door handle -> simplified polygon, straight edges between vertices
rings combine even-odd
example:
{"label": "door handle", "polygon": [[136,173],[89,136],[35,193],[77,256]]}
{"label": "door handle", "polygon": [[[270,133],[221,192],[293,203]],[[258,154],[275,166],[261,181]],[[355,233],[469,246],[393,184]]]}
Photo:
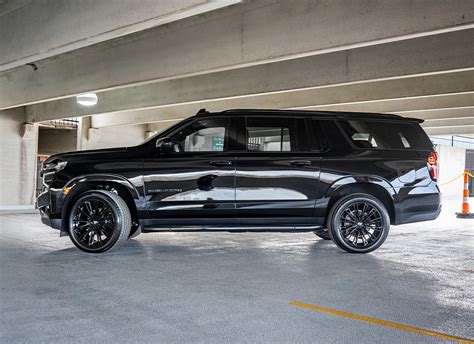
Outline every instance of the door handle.
{"label": "door handle", "polygon": [[291,161],[290,164],[291,165],[295,167],[311,166],[309,165],[311,165],[311,161],[305,160],[299,160],[295,161]]}
{"label": "door handle", "polygon": [[209,163],[214,166],[220,167],[227,166],[232,166],[232,162],[231,161],[223,160],[218,160],[214,161],[210,161]]}

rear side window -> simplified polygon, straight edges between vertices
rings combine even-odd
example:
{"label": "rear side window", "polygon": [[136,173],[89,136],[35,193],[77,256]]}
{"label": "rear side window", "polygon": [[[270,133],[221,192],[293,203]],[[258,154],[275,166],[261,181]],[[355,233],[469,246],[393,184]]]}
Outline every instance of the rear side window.
{"label": "rear side window", "polygon": [[304,118],[286,118],[264,117],[248,117],[246,130],[247,132],[247,151],[260,152],[294,152],[309,151],[308,139],[305,122]]}
{"label": "rear side window", "polygon": [[383,149],[400,149],[423,150],[432,150],[432,143],[426,134],[417,123],[409,122],[408,123],[391,121],[350,120],[339,122],[343,129],[355,146],[362,148]]}
{"label": "rear side window", "polygon": [[316,150],[325,151],[329,149],[331,150],[331,154],[341,154],[350,150],[350,146],[345,138],[339,127],[336,123],[336,120],[331,118],[326,119],[319,118],[311,120],[312,126],[312,130],[311,135],[313,136],[313,140],[317,139],[320,146],[314,149]]}

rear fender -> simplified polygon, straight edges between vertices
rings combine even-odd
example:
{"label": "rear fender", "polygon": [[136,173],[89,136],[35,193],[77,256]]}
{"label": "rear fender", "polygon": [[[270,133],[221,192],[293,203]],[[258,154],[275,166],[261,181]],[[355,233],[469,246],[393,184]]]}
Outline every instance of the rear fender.
{"label": "rear fender", "polygon": [[335,202],[341,197],[353,193],[367,193],[379,199],[383,202],[389,213],[391,221],[393,223],[395,219],[394,200],[396,192],[392,185],[385,179],[375,176],[348,176],[337,180],[329,186],[325,193],[324,198],[326,202],[326,211],[324,223],[326,223],[329,211]]}
{"label": "rear fender", "polygon": [[328,188],[325,193],[324,197],[330,197],[339,189],[344,186],[355,184],[373,184],[378,185],[384,188],[392,198],[396,193],[394,187],[386,180],[377,176],[369,176],[371,175],[366,176],[362,175],[363,176],[347,176],[339,179],[333,182]]}

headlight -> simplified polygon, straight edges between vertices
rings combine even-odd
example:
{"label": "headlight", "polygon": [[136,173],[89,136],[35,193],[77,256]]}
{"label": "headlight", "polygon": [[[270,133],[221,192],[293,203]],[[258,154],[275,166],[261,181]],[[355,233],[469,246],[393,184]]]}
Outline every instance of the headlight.
{"label": "headlight", "polygon": [[66,167],[67,163],[68,162],[59,162],[55,163],[51,163],[45,164],[42,166],[41,175],[42,176],[49,173],[54,173],[62,170]]}

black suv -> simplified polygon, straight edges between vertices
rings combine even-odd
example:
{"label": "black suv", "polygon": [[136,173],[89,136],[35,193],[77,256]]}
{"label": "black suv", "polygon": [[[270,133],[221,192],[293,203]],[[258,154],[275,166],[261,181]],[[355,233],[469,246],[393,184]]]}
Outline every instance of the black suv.
{"label": "black suv", "polygon": [[386,239],[390,225],[436,219],[441,209],[439,190],[436,181],[437,161],[431,141],[419,125],[421,120],[386,114],[264,110],[231,110],[215,113],[200,110],[198,114],[133,147],[74,152],[51,156],[42,166],[43,190],[37,201],[43,222],[69,236],[74,244],[83,251],[96,253],[107,251],[141,232],[170,231],[261,231],[291,232],[312,231],[324,239],[332,239],[337,246],[349,252],[364,253],[377,249]]}

